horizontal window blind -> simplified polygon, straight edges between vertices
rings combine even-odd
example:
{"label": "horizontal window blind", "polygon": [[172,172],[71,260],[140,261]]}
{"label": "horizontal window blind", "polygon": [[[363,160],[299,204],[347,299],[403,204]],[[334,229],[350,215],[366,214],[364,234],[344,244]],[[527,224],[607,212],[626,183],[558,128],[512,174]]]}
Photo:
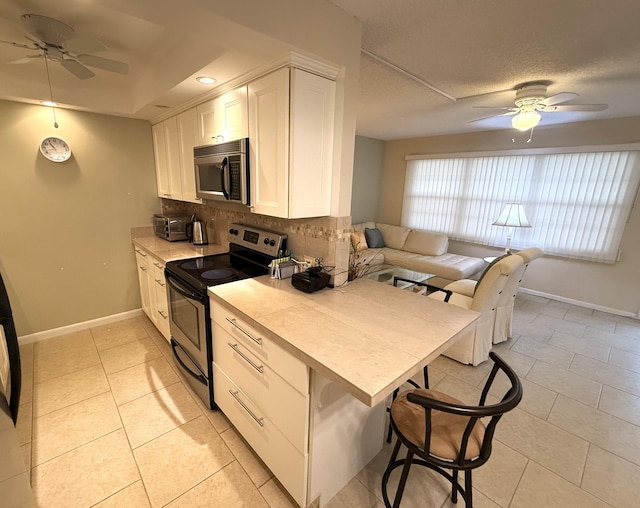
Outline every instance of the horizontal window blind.
{"label": "horizontal window blind", "polygon": [[522,203],[532,228],[513,228],[512,248],[518,249],[534,246],[539,247],[547,254],[610,263],[615,261],[624,229],[632,208],[640,179],[640,158],[637,151],[612,151],[604,152],[466,157],[407,161],[402,217],[402,226],[445,233],[452,239],[493,246],[505,246],[508,228],[492,225],[508,202]]}

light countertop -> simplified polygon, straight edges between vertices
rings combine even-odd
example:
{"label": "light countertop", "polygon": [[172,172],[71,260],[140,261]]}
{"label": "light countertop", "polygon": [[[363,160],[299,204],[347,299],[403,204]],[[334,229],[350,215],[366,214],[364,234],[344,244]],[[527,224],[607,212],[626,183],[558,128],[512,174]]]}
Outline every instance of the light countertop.
{"label": "light countertop", "polygon": [[379,403],[406,379],[419,372],[460,336],[479,317],[478,313],[391,286],[364,279],[358,279],[341,288],[321,290],[310,295],[291,287],[291,279],[279,280],[264,276],[208,288],[210,296],[237,314],[302,361],[328,378],[340,382],[348,392],[367,405],[374,406]]}
{"label": "light countertop", "polygon": [[175,260],[192,258],[215,254],[219,254],[228,252],[228,247],[216,244],[210,244],[202,246],[197,246],[186,241],[170,242],[154,236],[144,236],[131,239],[135,247],[144,249],[145,251],[164,263]]}

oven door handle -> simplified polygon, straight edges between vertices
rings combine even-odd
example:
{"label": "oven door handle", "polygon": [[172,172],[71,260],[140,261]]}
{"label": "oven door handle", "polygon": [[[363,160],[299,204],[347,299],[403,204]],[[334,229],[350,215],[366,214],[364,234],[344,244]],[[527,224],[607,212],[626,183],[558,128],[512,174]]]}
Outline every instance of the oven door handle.
{"label": "oven door handle", "polygon": [[183,296],[187,298],[201,302],[204,298],[202,296],[189,290],[169,276],[166,276],[166,283]]}
{"label": "oven door handle", "polygon": [[179,347],[180,349],[193,364],[197,367],[195,363],[188,353],[188,352],[184,350],[172,336],[171,340],[171,344],[173,351],[174,357],[188,374],[204,385],[207,386],[207,378],[201,373],[196,373],[191,370],[183,361],[178,353],[177,348]]}

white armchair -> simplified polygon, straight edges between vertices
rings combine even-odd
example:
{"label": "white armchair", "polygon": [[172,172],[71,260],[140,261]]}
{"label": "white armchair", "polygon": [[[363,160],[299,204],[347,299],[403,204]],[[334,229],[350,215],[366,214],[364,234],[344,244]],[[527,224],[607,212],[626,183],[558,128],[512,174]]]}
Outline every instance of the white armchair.
{"label": "white armchair", "polygon": [[[493,344],[505,341],[512,336],[512,317],[515,298],[519,289],[527,268],[532,261],[542,256],[543,252],[540,248],[533,247],[513,253],[523,259],[523,264],[513,275],[504,289],[497,304],[495,322],[493,334]],[[477,283],[476,281],[469,279],[461,279],[446,286],[447,289],[452,291],[457,294],[472,297]]]}
{"label": "white armchair", "polygon": [[[466,334],[442,354],[462,363],[476,365],[488,359],[492,344],[496,315],[496,310],[501,297],[511,278],[523,265],[523,258],[515,255],[508,255],[495,260],[483,274],[478,282],[472,281],[474,286],[471,296],[454,292],[449,299],[449,303],[480,312],[481,316]],[[470,287],[467,282],[457,281],[447,285],[444,289],[454,291],[455,285]],[[430,298],[443,300],[445,295],[441,292],[436,292],[429,295]]]}

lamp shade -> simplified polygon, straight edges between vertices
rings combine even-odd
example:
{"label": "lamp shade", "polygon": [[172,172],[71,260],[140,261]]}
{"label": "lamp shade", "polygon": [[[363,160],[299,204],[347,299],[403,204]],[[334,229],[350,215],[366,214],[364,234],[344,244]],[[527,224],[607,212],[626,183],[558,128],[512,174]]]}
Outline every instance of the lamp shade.
{"label": "lamp shade", "polygon": [[532,227],[525,214],[523,205],[518,203],[507,203],[507,204],[498,218],[492,223],[493,225],[511,227]]}

